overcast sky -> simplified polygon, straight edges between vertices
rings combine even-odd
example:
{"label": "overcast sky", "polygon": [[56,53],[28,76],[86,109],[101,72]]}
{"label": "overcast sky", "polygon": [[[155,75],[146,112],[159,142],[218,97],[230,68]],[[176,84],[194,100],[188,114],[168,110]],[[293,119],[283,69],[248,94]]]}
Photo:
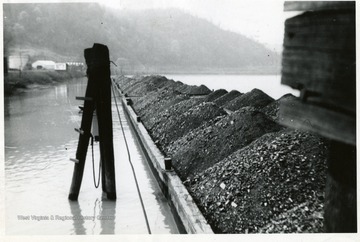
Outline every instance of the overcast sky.
{"label": "overcast sky", "polygon": [[188,13],[192,14],[198,17],[204,18],[226,30],[228,30],[242,34],[264,44],[269,48],[277,51],[281,51],[282,47],[284,28],[284,20],[296,13],[283,12],[283,7],[284,1],[280,0],[37,0],[33,1],[29,0],[1,0],[8,3],[21,2],[91,2],[95,1],[112,8],[138,10],[150,8],[166,8],[173,7],[181,9]]}
{"label": "overcast sky", "polygon": [[268,47],[277,51],[281,51],[282,47],[284,28],[284,20],[296,13],[283,12],[283,7],[284,1],[278,0],[190,0],[101,0],[102,3],[113,8],[126,9],[164,8],[175,7],[202,18],[209,20],[224,29],[229,30],[243,34],[264,44]]}

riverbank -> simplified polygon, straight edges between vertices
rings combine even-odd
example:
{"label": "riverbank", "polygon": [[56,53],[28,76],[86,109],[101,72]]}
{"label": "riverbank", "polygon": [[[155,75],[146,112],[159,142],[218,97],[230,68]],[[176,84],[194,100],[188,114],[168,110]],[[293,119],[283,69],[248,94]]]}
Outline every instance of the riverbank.
{"label": "riverbank", "polygon": [[276,101],[257,88],[247,94],[237,90],[229,92],[222,90],[211,91],[205,86],[191,86],[159,76],[144,77],[130,78],[117,77],[115,81],[131,100],[135,111],[164,155],[172,158],[174,169],[180,177],[214,231],[218,233],[310,233],[323,232],[323,213],[326,166],[325,158],[327,151],[326,142],[319,137],[305,132],[288,129],[278,124],[279,116],[279,103],[283,100],[295,98],[291,95],[286,95]]}
{"label": "riverbank", "polygon": [[85,74],[81,72],[54,71],[41,71],[38,70],[34,71],[10,72],[4,76],[4,95],[7,96],[13,95],[35,87],[45,87],[52,84],[57,83],[74,78],[83,77]]}

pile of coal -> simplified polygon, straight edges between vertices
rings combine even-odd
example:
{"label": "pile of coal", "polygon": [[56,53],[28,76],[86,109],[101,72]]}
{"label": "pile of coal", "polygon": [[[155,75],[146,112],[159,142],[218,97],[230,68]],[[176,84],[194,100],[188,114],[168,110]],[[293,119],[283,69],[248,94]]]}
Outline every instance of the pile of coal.
{"label": "pile of coal", "polygon": [[264,107],[274,101],[274,99],[269,96],[262,91],[258,89],[253,89],[252,91],[244,94],[235,98],[224,105],[224,108],[233,111],[239,110],[240,108],[247,107],[253,107],[259,109]]}
{"label": "pile of coal", "polygon": [[[213,103],[205,102],[193,106],[186,111],[183,104],[188,104],[190,100],[188,100],[179,103],[168,109],[167,111],[163,112],[165,119],[164,118],[150,129],[151,134],[157,143],[162,147],[167,147],[171,143],[187,134],[188,132],[197,128],[202,124],[219,116],[225,115],[226,112]],[[179,115],[168,115],[171,113],[176,113]],[[177,110],[184,110],[184,112],[181,113]]]}
{"label": "pile of coal", "polygon": [[177,171],[180,178],[184,179],[191,177],[213,165],[229,155],[236,150],[249,144],[266,133],[279,131],[282,127],[268,118],[262,112],[246,109],[242,109],[229,115],[219,116],[210,122],[206,122],[196,129],[189,132],[168,146],[165,150],[166,154],[172,157],[174,169]]}
{"label": "pile of coal", "polygon": [[137,77],[131,78],[118,77],[115,82],[133,101],[132,107],[139,116],[155,142],[164,154],[172,158],[174,169],[184,183],[209,223],[216,233],[264,233],[323,232],[324,194],[325,188],[327,145],[325,141],[315,135],[285,128],[279,124],[279,108],[282,101],[296,98],[289,94],[275,100],[260,90],[256,89],[244,94],[236,90],[228,92],[223,89],[211,91],[206,86],[192,86],[160,76]]}
{"label": "pile of coal", "polygon": [[[147,124],[148,129],[153,131],[156,132],[162,133],[162,131],[158,130],[162,124],[167,122],[170,117],[178,116],[189,110],[192,107],[197,105],[202,102],[203,102],[204,98],[190,98],[182,101],[165,110],[154,114],[148,119]],[[154,126],[159,126],[155,129]]]}
{"label": "pile of coal", "polygon": [[326,143],[318,137],[309,133],[290,130],[283,130],[279,132],[266,134],[249,145],[235,152],[218,163],[210,167],[203,172],[185,181],[191,194],[215,231],[222,233],[268,233],[323,232],[323,218],[324,192],[326,176],[326,158],[327,148]]}
{"label": "pile of coal", "polygon": [[290,94],[286,94],[276,100],[271,102],[271,103],[264,107],[259,110],[275,121],[279,122],[280,120],[279,111],[281,102],[286,102],[290,100],[295,100],[296,98],[294,95]]}
{"label": "pile of coal", "polygon": [[197,86],[193,85],[189,85],[183,84],[183,85],[178,87],[176,90],[181,93],[191,95],[207,95],[211,93],[211,90],[204,85]]}
{"label": "pile of coal", "polygon": [[228,93],[225,89],[219,89],[211,93],[205,97],[204,101],[209,102],[211,102],[215,100]]}
{"label": "pile of coal", "polygon": [[221,107],[225,105],[229,102],[237,97],[241,96],[243,94],[241,93],[240,92],[236,90],[233,90],[229,92],[214,100],[214,103]]}

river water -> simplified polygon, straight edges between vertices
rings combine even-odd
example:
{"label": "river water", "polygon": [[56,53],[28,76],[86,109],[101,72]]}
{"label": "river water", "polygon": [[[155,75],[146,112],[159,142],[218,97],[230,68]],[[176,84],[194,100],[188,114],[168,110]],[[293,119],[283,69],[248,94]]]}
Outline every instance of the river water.
{"label": "river water", "polygon": [[[110,201],[102,197],[101,184],[98,190],[94,188],[91,153],[91,149],[88,150],[83,180],[78,201],[72,203],[67,199],[71,182],[74,165],[69,159],[75,157],[78,139],[78,134],[73,129],[80,127],[81,117],[78,106],[84,102],[75,100],[75,96],[84,96],[86,87],[86,79],[72,80],[64,84],[41,90],[35,90],[11,97],[6,97],[4,101],[5,155],[5,232],[9,235],[57,235],[80,234],[148,234],[145,220],[128,159],[114,101],[112,106],[113,114],[115,169],[116,175],[117,201]],[[175,233],[179,232],[166,201],[150,171],[127,123],[120,104],[121,116],[137,176],[152,233],[163,234]],[[98,143],[94,145],[96,177],[98,176],[99,152]]]}
{"label": "river water", "polygon": [[224,89],[228,91],[235,90],[244,93],[248,92],[255,88],[257,88],[263,91],[275,99],[277,99],[286,94],[290,93],[296,96],[299,96],[299,91],[291,88],[287,86],[281,84],[281,75],[215,75],[172,75],[164,74],[168,79],[172,79],[175,81],[180,81],[186,84],[193,85],[204,85],[211,89],[217,90],[218,89]]}

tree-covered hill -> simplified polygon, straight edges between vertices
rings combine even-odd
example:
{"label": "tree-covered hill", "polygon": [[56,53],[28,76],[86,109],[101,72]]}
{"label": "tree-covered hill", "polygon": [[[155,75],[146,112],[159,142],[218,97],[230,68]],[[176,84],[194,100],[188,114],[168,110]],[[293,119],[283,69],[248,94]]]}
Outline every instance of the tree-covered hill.
{"label": "tree-covered hill", "polygon": [[37,52],[47,50],[45,53],[52,53],[51,58],[65,58],[83,60],[83,50],[91,46],[95,43],[103,43],[109,47],[111,59],[125,70],[140,71],[169,71],[214,72],[255,71],[262,72],[262,70],[278,71],[280,59],[278,54],[267,49],[262,45],[250,39],[238,34],[223,30],[208,21],[193,16],[176,9],[148,10],[139,11],[111,10],[94,3],[39,3],[37,4],[4,4],[4,53],[8,54],[12,51],[22,49],[30,50],[33,59],[40,58]]}

